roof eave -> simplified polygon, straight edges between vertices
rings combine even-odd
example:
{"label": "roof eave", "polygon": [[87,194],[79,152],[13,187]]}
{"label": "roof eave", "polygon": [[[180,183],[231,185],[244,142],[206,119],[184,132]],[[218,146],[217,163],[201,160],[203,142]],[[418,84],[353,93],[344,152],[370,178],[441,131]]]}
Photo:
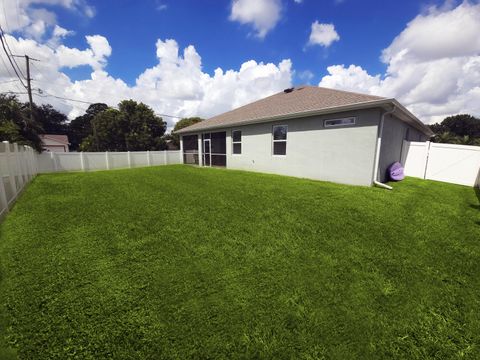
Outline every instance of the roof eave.
{"label": "roof eave", "polygon": [[285,120],[289,119],[316,116],[340,112],[365,109],[379,107],[384,108],[387,106],[395,105],[396,108],[401,111],[405,118],[411,119],[411,125],[421,131],[426,135],[431,137],[435,134],[429,128],[407,109],[394,98],[385,98],[383,99],[375,100],[352,104],[321,109],[297,113],[294,113],[269,117],[253,119],[230,124],[222,124],[195,128],[195,124],[179,130],[174,133],[179,134],[189,134],[202,132],[209,130],[221,129],[239,126]]}
{"label": "roof eave", "polygon": [[236,126],[240,126],[252,124],[284,120],[295,118],[299,118],[315,116],[338,112],[362,109],[375,107],[379,107],[386,104],[384,103],[391,99],[381,99],[379,100],[375,100],[347,105],[325,108],[318,110],[314,110],[296,113],[281,115],[270,117],[252,119],[230,124],[224,124],[201,127],[202,128],[194,128],[190,129],[190,127],[194,127],[196,124],[190,126],[177,131],[174,133],[181,134],[201,132],[205,130],[209,130],[233,127]]}
{"label": "roof eave", "polygon": [[435,135],[433,131],[425,124],[399,102],[396,99],[392,98],[393,99],[389,99],[395,106],[398,109],[402,112],[404,116],[412,120],[412,124],[411,125],[418,129],[418,130],[423,132],[426,136],[431,137]]}

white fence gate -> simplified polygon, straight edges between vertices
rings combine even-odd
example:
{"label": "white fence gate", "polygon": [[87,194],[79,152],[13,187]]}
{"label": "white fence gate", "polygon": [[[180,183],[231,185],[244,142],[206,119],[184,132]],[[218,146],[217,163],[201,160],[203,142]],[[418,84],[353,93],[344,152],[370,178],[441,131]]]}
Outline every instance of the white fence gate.
{"label": "white fence gate", "polygon": [[409,176],[469,186],[480,186],[480,146],[472,146],[426,142],[414,142],[404,141],[402,153],[402,162],[405,167],[405,174]]}
{"label": "white fence gate", "polygon": [[37,155],[39,173],[45,173],[69,171],[85,171],[106,170],[126,168],[142,167],[175,164],[182,164],[183,162],[181,151],[157,151],[113,152],[81,152],[59,153],[52,152],[48,153],[42,153]]}
{"label": "white fence gate", "polygon": [[37,165],[35,153],[31,147],[9,143],[8,141],[0,142],[0,174],[1,178],[0,185],[0,218],[3,218],[12,206],[17,198],[26,186],[33,178],[37,173]]}

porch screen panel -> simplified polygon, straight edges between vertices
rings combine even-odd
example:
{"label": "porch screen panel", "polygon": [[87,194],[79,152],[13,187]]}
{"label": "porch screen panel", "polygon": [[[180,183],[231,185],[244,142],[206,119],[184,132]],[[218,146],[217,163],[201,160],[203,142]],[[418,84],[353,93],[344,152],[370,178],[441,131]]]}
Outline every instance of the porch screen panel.
{"label": "porch screen panel", "polygon": [[211,133],[211,166],[217,166],[226,167],[226,132],[218,132],[214,133]]}
{"label": "porch screen panel", "polygon": [[197,165],[199,164],[199,160],[198,155],[199,157],[198,146],[198,136],[196,135],[186,135],[182,137],[183,143],[183,160],[184,164],[193,164]]}

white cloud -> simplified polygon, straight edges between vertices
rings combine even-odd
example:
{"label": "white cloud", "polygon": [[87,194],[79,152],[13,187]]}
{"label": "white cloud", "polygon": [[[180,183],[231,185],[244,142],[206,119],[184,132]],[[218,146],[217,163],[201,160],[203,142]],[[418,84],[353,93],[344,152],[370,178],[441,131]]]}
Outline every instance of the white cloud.
{"label": "white cloud", "polygon": [[307,84],[310,84],[310,82],[315,76],[315,75],[312,71],[308,70],[303,70],[305,71],[301,71],[296,74],[298,78],[299,79],[303,82]]}
{"label": "white cloud", "polygon": [[2,21],[4,30],[9,33],[16,31],[38,40],[42,39],[49,29],[53,29],[57,23],[57,19],[54,12],[41,7],[46,5],[50,8],[55,6],[63,8],[90,18],[95,15],[95,8],[87,3],[86,0],[2,0],[2,5],[1,9],[3,14],[0,19]]}
{"label": "white cloud", "polygon": [[386,74],[372,76],[359,66],[334,65],[327,68],[329,74],[321,80],[320,85],[350,90],[363,91],[384,96],[395,97],[427,123],[440,120],[449,115],[460,113],[469,113],[480,116],[480,35],[480,4],[465,2],[455,7],[432,7],[412,20],[382,53],[381,60],[387,64]]}
{"label": "white cloud", "polygon": [[80,50],[76,48],[71,48],[61,45],[55,50],[55,55],[58,60],[59,67],[65,67],[72,68],[83,65],[87,65],[91,66],[93,70],[98,70],[103,68],[107,64],[107,59],[111,54],[111,48],[106,38],[99,35],[95,35],[93,36],[86,36],[86,40],[90,47],[85,50]]}
{"label": "white cloud", "polygon": [[294,0],[295,3],[299,4],[303,2],[303,0]]}
{"label": "white cloud", "polygon": [[167,10],[168,6],[168,5],[161,0],[157,0],[155,1],[156,7],[155,5],[156,10],[161,11]]}
{"label": "white cloud", "polygon": [[230,20],[238,22],[242,24],[250,24],[256,30],[256,35],[260,38],[264,38],[268,32],[274,28],[280,19],[282,8],[282,4],[281,0],[233,0],[232,3],[230,16]]}
{"label": "white cloud", "polygon": [[[110,75],[104,68],[112,50],[106,38],[96,35],[87,37],[88,48],[82,50],[61,45],[54,49],[33,39],[16,38],[7,34],[7,41],[13,47],[43,61],[36,63],[32,73],[34,87],[42,89],[44,95],[49,94],[91,102],[104,102],[110,105],[115,105],[123,99],[132,99],[146,103],[158,113],[179,116],[194,116],[209,117],[274,93],[291,86],[292,78],[292,65],[290,60],[283,60],[278,64],[257,62],[253,60],[244,62],[238,70],[224,70],[218,67],[212,75],[202,71],[201,57],[193,46],[186,47],[180,56],[177,41],[170,39],[156,41],[158,64],[151,68],[144,70],[138,77],[134,86],[130,86],[123,80]],[[83,113],[89,105],[45,97],[34,96],[35,101],[39,103],[50,103],[60,110],[65,112],[71,118]],[[73,67],[87,65],[93,69],[90,78],[74,81],[62,72],[62,67]],[[2,83],[0,87],[0,91],[26,91],[15,83]],[[6,72],[4,68],[0,68],[0,80],[11,78]],[[175,119],[166,117],[170,128],[173,126]],[[26,95],[22,95],[22,100],[26,100]]]}
{"label": "white cloud", "polygon": [[320,45],[324,47],[328,47],[335,41],[340,40],[340,37],[336,31],[333,24],[323,24],[316,21],[311,25],[311,32],[308,43],[310,45]]}

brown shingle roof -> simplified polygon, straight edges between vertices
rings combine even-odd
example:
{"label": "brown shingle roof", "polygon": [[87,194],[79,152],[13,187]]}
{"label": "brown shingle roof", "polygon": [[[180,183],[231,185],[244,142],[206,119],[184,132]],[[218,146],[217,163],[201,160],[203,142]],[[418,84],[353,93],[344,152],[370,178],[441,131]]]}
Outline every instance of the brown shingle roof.
{"label": "brown shingle roof", "polygon": [[177,131],[177,133],[189,132],[193,131],[206,129],[214,127],[241,125],[243,123],[250,122],[257,120],[297,114],[306,112],[338,107],[387,99],[382,97],[344,91],[312,86],[302,86],[293,89],[293,91],[288,93],[284,91],[213,117],[201,122]]}

